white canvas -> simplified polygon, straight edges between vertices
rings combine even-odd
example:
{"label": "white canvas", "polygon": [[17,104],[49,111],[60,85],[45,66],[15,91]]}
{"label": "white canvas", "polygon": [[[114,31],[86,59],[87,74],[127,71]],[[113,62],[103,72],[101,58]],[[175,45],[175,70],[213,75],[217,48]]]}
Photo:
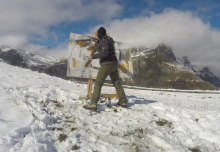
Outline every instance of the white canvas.
{"label": "white canvas", "polygon": [[[94,59],[90,61],[89,62],[88,58],[94,50],[94,44],[91,42],[94,42],[98,40],[94,37],[88,36],[78,34],[70,33],[69,48],[69,53],[67,71],[67,76],[71,77],[88,78],[95,78],[97,74],[98,70],[100,66],[99,61],[99,59]],[[118,66],[120,78],[123,80],[127,78],[133,79],[133,68],[131,58],[131,52],[130,45],[125,43],[120,42],[116,42],[114,43],[116,56],[118,60]],[[108,76],[107,79],[111,79]]]}

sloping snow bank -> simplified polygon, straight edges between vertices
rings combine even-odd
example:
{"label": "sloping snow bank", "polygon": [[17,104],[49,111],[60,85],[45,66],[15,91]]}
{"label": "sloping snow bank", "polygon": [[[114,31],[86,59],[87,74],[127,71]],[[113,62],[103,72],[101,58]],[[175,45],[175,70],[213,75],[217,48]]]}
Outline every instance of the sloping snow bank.
{"label": "sloping snow bank", "polygon": [[[17,67],[11,66],[4,63],[0,62],[0,77],[1,81],[0,86],[0,150],[5,152],[9,151],[34,152],[52,152],[56,151],[63,152],[68,152],[75,148],[76,151],[85,152],[93,151],[108,152],[146,151],[155,152],[165,151],[172,152],[198,150],[206,152],[220,151],[220,94],[201,93],[194,93],[174,92],[143,90],[125,89],[130,109],[118,108],[118,113],[114,113],[112,110],[108,109],[105,103],[99,103],[99,113],[91,113],[87,110],[83,109],[82,105],[78,99],[86,94],[87,85],[75,83]],[[114,88],[110,87],[103,87],[102,92],[110,93],[114,93]],[[114,106],[118,100],[113,98],[112,102]]]}

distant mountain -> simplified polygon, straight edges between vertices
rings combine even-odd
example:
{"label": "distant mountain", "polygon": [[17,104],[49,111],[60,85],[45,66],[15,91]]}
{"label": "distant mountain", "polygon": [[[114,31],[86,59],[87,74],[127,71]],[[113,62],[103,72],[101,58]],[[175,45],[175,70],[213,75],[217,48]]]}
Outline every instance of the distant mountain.
{"label": "distant mountain", "polygon": [[1,46],[0,49],[0,58],[5,62],[12,65],[30,69],[34,71],[38,71],[39,72],[48,74],[52,76],[55,76],[60,77],[66,79],[68,79],[67,75],[66,77],[67,69],[67,64],[66,60],[59,60],[52,57],[44,57],[34,52],[35,53],[29,53],[23,50],[5,46]]}
{"label": "distant mountain", "polygon": [[160,45],[152,48],[132,48],[132,55],[134,74],[134,82],[126,82],[126,84],[131,85],[147,87],[158,88],[163,88],[184,89],[188,89],[192,90],[196,89],[201,90],[215,90],[215,87],[209,83],[204,81],[197,76],[189,62],[187,62],[186,57],[181,59],[177,59],[172,51],[172,49],[164,45]]}
{"label": "distant mountain", "polygon": [[194,66],[193,67],[193,68],[195,72],[197,75],[198,76],[203,80],[208,82],[212,84],[219,89],[220,89],[220,79],[213,74],[209,69],[208,67]]}
{"label": "distant mountain", "polygon": [[186,56],[185,57],[179,58],[177,60],[180,64],[184,65],[187,69],[193,72],[200,78],[204,81],[208,82],[215,86],[215,87],[220,88],[220,79],[211,72],[208,67],[197,66],[191,65],[191,64]]}
{"label": "distant mountain", "polygon": [[56,62],[56,59],[52,57],[45,57],[41,56],[34,52],[33,53],[29,53],[23,50],[5,46],[1,46],[0,49],[0,58],[4,60],[6,62],[12,65],[14,65],[24,67],[39,66],[39,65],[43,66],[47,66],[49,63],[53,63]]}
{"label": "distant mountain", "polygon": [[[213,75],[209,70],[202,70],[197,67],[191,65],[187,58],[187,57],[180,58],[176,58],[171,48],[167,47],[164,45],[158,45],[160,46],[149,48],[132,48],[132,56],[135,78],[134,76],[134,81],[130,82],[131,81],[124,82],[122,83],[129,85],[139,86],[153,88],[164,88],[183,89],[187,89],[194,90],[192,89],[205,90],[213,90],[217,89],[213,86],[219,87],[220,82],[218,78]],[[60,60],[50,57],[43,57],[36,53],[29,53],[22,50],[4,46],[0,46],[0,59],[5,62],[9,64],[25,68],[28,68],[32,70],[63,78],[64,79],[68,79],[81,80],[81,78],[70,78],[66,76],[67,68],[67,59]]]}

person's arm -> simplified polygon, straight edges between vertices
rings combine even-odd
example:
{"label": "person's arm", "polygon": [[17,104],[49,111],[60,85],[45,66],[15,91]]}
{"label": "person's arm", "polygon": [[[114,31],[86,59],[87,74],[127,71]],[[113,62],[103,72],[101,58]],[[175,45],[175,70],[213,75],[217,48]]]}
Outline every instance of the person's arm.
{"label": "person's arm", "polygon": [[98,47],[102,50],[98,50],[98,53],[92,55],[92,59],[103,58],[107,57],[109,54],[109,46],[106,42],[102,42],[98,45],[101,45]]}
{"label": "person's arm", "polygon": [[92,44],[93,44],[95,48],[91,54],[88,58],[90,60],[94,59],[93,58],[92,56],[97,50],[98,45],[99,41],[95,42],[92,42]]}

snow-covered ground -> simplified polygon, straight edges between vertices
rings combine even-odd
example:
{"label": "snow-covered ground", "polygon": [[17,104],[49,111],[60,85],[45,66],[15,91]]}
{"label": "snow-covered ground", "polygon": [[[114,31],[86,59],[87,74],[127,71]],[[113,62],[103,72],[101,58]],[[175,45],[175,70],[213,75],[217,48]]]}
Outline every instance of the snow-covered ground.
{"label": "snow-covered ground", "polygon": [[[99,103],[99,113],[92,113],[82,108],[83,104],[80,100],[80,96],[85,96],[87,89],[87,85],[64,80],[54,77],[13,66],[0,62],[0,152],[68,152],[75,149],[81,152],[133,152],[147,152],[158,152],[162,151],[173,152],[197,151],[208,152],[220,152],[220,91],[196,93],[172,92],[165,91],[145,90],[125,89],[129,105],[128,109],[117,107],[118,112],[114,114],[113,110],[108,109],[105,103]],[[114,93],[114,88],[105,86],[102,90],[103,93]],[[111,104],[116,105],[117,100],[113,99]]]}

